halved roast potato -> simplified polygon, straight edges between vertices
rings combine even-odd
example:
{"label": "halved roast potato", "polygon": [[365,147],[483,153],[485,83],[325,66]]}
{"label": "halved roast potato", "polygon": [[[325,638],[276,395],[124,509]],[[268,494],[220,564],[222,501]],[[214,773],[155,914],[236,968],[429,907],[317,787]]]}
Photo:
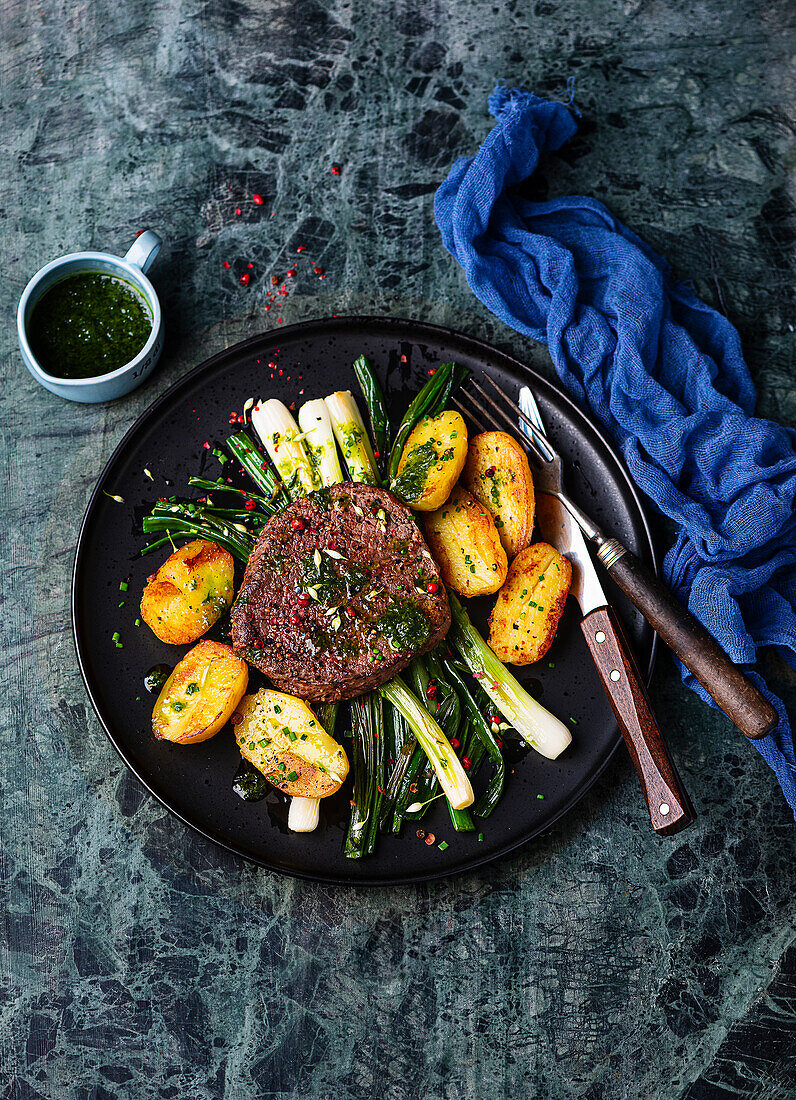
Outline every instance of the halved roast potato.
{"label": "halved roast potato", "polygon": [[424,533],[429,547],[446,584],[456,592],[466,597],[490,594],[498,590],[506,579],[508,564],[506,554],[491,516],[473,496],[460,486],[456,486],[447,501],[437,510],[424,517]]}
{"label": "halved roast potato", "polygon": [[571,581],[572,570],[570,562],[548,543],[537,543],[520,552],[511,564],[506,581],[499,593],[490,617],[489,645],[503,662],[524,666],[542,658],[551,645],[564,609]]}
{"label": "halved roast potato", "polygon": [[389,488],[413,510],[428,512],[439,508],[448,498],[464,466],[467,454],[467,429],[463,418],[456,411],[445,411],[434,417],[424,416],[408,436],[396,475]]}
{"label": "halved roast potato", "polygon": [[194,646],[179,662],[161,690],[153,712],[153,731],[156,738],[182,744],[194,744],[209,739],[225,725],[245,693],[248,682],[248,665],[227,645],[206,639]]}
{"label": "halved roast potato", "polygon": [[471,437],[461,482],[493,517],[509,561],[531,543],[534,524],[535,500],[533,480],[525,451],[511,435],[498,431],[490,431]]}
{"label": "halved roast potato", "polygon": [[277,691],[264,688],[243,698],[233,719],[236,738],[241,754],[275,786],[290,796],[319,799],[335,793],[348,775],[349,763],[343,747],[325,731],[311,708],[302,699]]}
{"label": "halved roast potato", "polygon": [[189,644],[205,634],[231,605],[233,598],[234,563],[231,555],[215,543],[205,540],[194,540],[174,552],[149,579],[142,596],[140,608],[141,616],[160,640],[172,644]]}

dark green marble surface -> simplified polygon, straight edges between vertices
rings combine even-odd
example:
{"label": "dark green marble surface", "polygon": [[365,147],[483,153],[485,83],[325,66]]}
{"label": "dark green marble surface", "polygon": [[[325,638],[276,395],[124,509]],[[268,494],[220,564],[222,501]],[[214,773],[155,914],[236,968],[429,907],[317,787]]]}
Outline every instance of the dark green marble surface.
{"label": "dark green marble surface", "polygon": [[[573,74],[583,115],[579,137],[542,167],[540,193],[593,193],[654,246],[738,325],[760,390],[760,411],[792,424],[796,418],[796,382],[791,350],[793,209],[786,173],[793,160],[792,7],[784,0],[506,2],[370,0],[93,0],[1,0],[0,38],[2,297],[2,656],[3,702],[0,994],[0,1097],[18,1100],[282,1097],[451,1100],[510,1097],[646,1100],[785,1099],[794,1096],[794,831],[791,816],[763,761],[726,723],[683,689],[666,657],[653,678],[653,698],[701,817],[690,831],[669,841],[651,835],[631,768],[622,754],[579,807],[549,834],[503,862],[458,880],[409,889],[355,892],[278,878],[238,862],[176,822],[127,775],[90,712],[75,665],[68,618],[70,567],[78,526],[93,483],[125,429],[156,395],[200,358],[276,323],[345,312],[384,312],[454,325],[523,355],[528,345],[486,314],[441,246],[432,218],[432,193],[455,156],[472,152],[490,127],[484,100],[498,78],[559,96]],[[168,241],[153,276],[165,310],[169,338],[162,366],[143,390],[111,406],[65,404],[35,386],[17,353],[12,313],[36,267],[60,253],[87,247],[124,251],[144,225]],[[327,277],[302,264],[279,308],[264,311],[271,274],[283,275],[298,243],[307,243]],[[767,664],[775,689],[796,705],[796,675],[773,658]],[[249,288],[237,279],[253,263]]]}

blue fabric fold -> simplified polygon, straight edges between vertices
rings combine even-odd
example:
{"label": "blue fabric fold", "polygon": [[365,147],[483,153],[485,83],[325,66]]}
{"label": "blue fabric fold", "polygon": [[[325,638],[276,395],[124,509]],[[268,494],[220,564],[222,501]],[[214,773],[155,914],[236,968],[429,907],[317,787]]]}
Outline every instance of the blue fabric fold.
{"label": "blue fabric fold", "polygon": [[[634,481],[656,506],[679,525],[680,534],[663,562],[667,583],[738,664],[751,665],[760,646],[774,646],[796,668],[796,435],[782,426],[753,416],[756,394],[735,327],[671,277],[667,263],[593,198],[573,196],[535,204],[511,190],[534,173],[541,151],[559,149],[578,129],[567,107],[521,90],[498,87],[488,100],[497,123],[475,156],[459,160],[437,192],[434,209],[444,244],[461,265],[473,292],[495,314],[514,329],[547,344],[555,367],[568,392],[591,411],[618,443]],[[754,744],[775,774],[796,815],[796,764],[793,739],[784,705],[753,671],[750,675],[776,707],[781,720],[775,732]],[[715,707],[703,687],[680,665],[685,683]]]}

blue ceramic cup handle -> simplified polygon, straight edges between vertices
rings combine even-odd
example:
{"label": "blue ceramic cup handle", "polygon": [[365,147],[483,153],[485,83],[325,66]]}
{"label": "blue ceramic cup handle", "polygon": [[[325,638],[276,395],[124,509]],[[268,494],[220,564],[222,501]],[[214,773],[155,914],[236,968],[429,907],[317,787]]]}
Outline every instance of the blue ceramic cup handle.
{"label": "blue ceramic cup handle", "polygon": [[163,243],[161,237],[156,233],[150,230],[145,230],[135,241],[124,257],[127,262],[138,267],[146,274],[156,259]]}

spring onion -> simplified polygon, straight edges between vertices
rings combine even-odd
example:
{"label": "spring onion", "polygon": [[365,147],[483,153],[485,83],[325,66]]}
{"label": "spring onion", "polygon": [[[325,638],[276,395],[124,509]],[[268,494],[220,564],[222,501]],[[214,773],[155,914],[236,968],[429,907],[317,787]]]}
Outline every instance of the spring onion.
{"label": "spring onion", "polygon": [[424,756],[403,715],[398,711],[394,711],[393,717],[394,727],[394,743],[396,747],[393,769],[385,790],[380,818],[380,826],[383,832],[399,834],[407,803],[410,799],[409,787],[413,782]]}
{"label": "spring onion", "polygon": [[369,852],[369,838],[376,833],[371,827],[371,818],[376,792],[376,755],[379,731],[374,706],[373,694],[356,699],[357,706],[352,706],[353,734],[352,767],[353,771],[353,793],[349,826],[344,848],[345,857],[354,859],[360,858]]}
{"label": "spring onion", "polygon": [[245,471],[264,494],[266,499],[279,510],[289,502],[283,486],[268,463],[265,457],[246,432],[241,431],[227,438],[226,445]]}
{"label": "spring onion", "polygon": [[[195,503],[157,502],[150,515],[144,517],[142,524],[143,532],[148,533],[166,531],[169,542],[175,537],[203,538],[217,543],[245,564],[254,546],[256,537],[223,517],[215,516],[212,509],[205,508]],[[144,552],[154,548],[152,543]]]}
{"label": "spring onion", "polygon": [[320,482],[324,487],[344,481],[342,469],[340,465],[331,419],[325,402],[321,398],[304,403],[299,410],[298,421],[305,438],[304,442],[312,465]]}
{"label": "spring onion", "polygon": [[388,457],[390,427],[384,394],[374,370],[367,358],[363,355],[354,362],[353,368],[362,391],[370,419],[374,446],[374,456],[383,463]]}
{"label": "spring onion", "polygon": [[494,769],[490,781],[473,808],[473,812],[481,817],[488,817],[502,796],[505,779],[505,764],[502,753],[489,724],[484,717],[482,711],[468,686],[450,662],[445,662],[445,670],[458,691],[460,700],[467,713],[469,721],[468,729],[473,732],[477,741],[478,753],[468,745],[468,754],[472,758],[473,772],[477,769],[484,752],[488,755]]}
{"label": "spring onion", "polygon": [[473,803],[474,796],[471,784],[460,762],[441,728],[398,675],[392,681],[378,688],[379,692],[401,712],[413,730],[428,759],[433,767],[441,786],[454,809],[463,809]]}
{"label": "spring onion", "polygon": [[275,398],[256,404],[251,413],[251,421],[292,500],[300,497],[321,487],[321,483],[310,462],[303,440],[303,436],[293,417],[285,405]]}
{"label": "spring onion", "polygon": [[314,831],[318,825],[319,817],[320,800],[315,798],[309,798],[298,796],[292,796],[288,812],[288,827],[292,832],[306,833]]}
{"label": "spring onion", "polygon": [[468,616],[454,594],[448,591],[452,620],[449,639],[461,655],[470,672],[477,680],[501,714],[533,748],[548,759],[555,759],[571,744],[571,734],[560,721],[531,697],[502,663],[472,625]]}
{"label": "spring onion", "polygon": [[356,401],[350,391],[337,391],[326,398],[325,403],[329,412],[335,435],[352,481],[372,485],[378,485],[380,480],[372,447]]}
{"label": "spring onion", "polygon": [[[269,467],[266,467],[266,472],[273,477],[275,488],[268,496],[235,487],[222,479],[214,481],[193,475],[187,480],[190,486],[203,490],[207,493],[226,493],[240,496],[248,500],[253,500],[261,510],[270,516],[281,510],[287,500],[278,500],[281,491],[281,486]],[[258,451],[260,465],[265,461],[265,456]],[[209,496],[206,503],[210,504]]]}

